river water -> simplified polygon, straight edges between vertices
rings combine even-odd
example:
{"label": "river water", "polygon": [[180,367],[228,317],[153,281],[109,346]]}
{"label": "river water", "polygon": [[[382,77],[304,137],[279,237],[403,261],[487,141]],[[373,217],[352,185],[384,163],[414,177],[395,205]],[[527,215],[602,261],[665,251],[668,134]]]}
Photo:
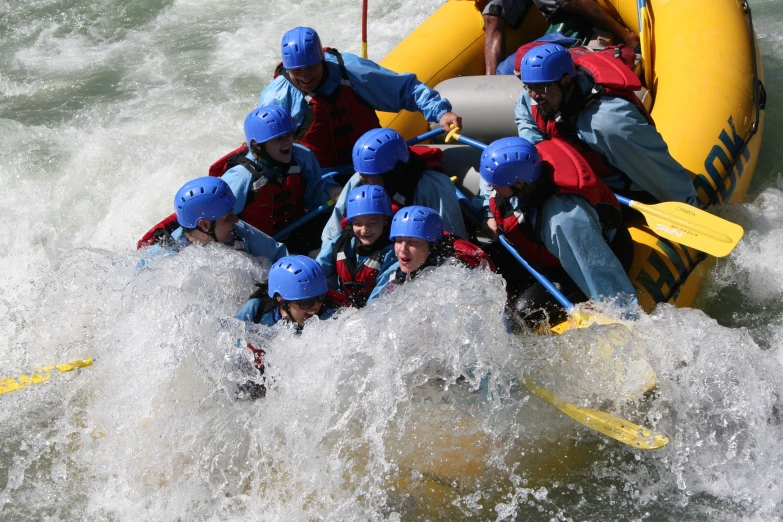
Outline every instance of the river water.
{"label": "river water", "polygon": [[[581,330],[560,338],[508,333],[502,315],[503,287],[494,276],[445,267],[368,309],[310,325],[298,339],[284,329],[267,355],[272,387],[264,401],[234,401],[234,383],[246,377],[234,363],[248,334],[232,316],[269,267],[223,248],[192,249],[139,270],[135,242],[150,226],[169,213],[172,194],[185,180],[205,174],[209,164],[242,141],[241,125],[278,60],[280,35],[294,25],[315,25],[326,44],[351,53],[360,50],[360,2],[299,0],[33,0],[0,4],[0,217],[0,377],[16,376],[46,365],[96,356],[95,365],[0,397],[0,519],[5,520],[715,520],[770,520],[783,518],[783,266],[783,209],[781,92],[783,83],[783,1],[759,0],[751,4],[764,62],[768,100],[764,143],[747,202],[720,211],[746,228],[745,239],[708,275],[694,310],[662,305],[636,322]],[[649,425],[671,437],[672,443],[657,452],[635,450],[586,430],[518,386],[524,374],[568,400]],[[400,0],[371,4],[369,57],[379,60],[440,4]],[[645,401],[640,385],[651,368],[657,376],[656,398]],[[613,354],[608,360],[594,353],[602,346]]]}

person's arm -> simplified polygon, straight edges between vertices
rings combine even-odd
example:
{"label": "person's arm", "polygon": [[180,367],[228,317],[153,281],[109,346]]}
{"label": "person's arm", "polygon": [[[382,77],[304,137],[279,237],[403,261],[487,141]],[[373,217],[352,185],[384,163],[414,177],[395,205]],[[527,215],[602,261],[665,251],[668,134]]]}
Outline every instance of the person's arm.
{"label": "person's arm", "polygon": [[338,236],[328,242],[323,244],[321,249],[315,261],[321,266],[327,281],[327,285],[330,290],[339,290],[339,285],[337,272],[333,257],[334,247],[340,236]]}
{"label": "person's arm", "polygon": [[353,188],[359,185],[359,174],[354,174],[348,181],[336,202],[332,214],[325,227],[321,235],[322,243],[326,243],[339,235],[342,229],[340,222],[345,216],[345,212],[347,196]]}
{"label": "person's arm", "polygon": [[367,302],[368,304],[372,301],[380,297],[394,277],[396,272],[399,267],[399,261],[396,261],[378,276],[376,285],[368,298]]}
{"label": "person's arm", "polygon": [[266,258],[272,263],[288,255],[287,247],[283,244],[276,241],[271,237],[261,231],[240,220],[234,227],[235,232],[245,243],[245,251],[252,256]]}
{"label": "person's arm", "polygon": [[248,195],[251,190],[252,175],[243,165],[236,165],[224,173],[221,178],[228,184],[236,199],[234,207],[234,213],[238,215],[243,211],[246,205]]}
{"label": "person's arm", "polygon": [[515,120],[518,130],[518,136],[524,139],[535,145],[543,140],[543,136],[533,117],[531,109],[532,100],[527,92],[523,89],[517,101],[515,109]]}
{"label": "person's arm", "polygon": [[654,126],[650,125],[633,103],[621,98],[604,96],[592,104],[579,115],[577,126],[580,138],[592,148],[602,154],[612,166],[623,172],[635,183],[661,201],[676,201],[693,203],[697,201],[696,192],[688,172],[671,155],[663,138]]}
{"label": "person's arm", "polygon": [[482,217],[482,228],[491,240],[497,240],[500,233],[497,222],[491,214],[490,207],[490,201],[494,191],[490,185],[482,178],[480,181],[480,189],[478,194],[474,196],[473,203],[474,207],[478,209]]}
{"label": "person's arm", "polygon": [[414,192],[414,204],[428,207],[437,211],[443,220],[444,229],[464,239],[468,239],[467,229],[466,229],[459,201],[456,195],[454,186],[447,175],[435,171],[425,171]]}
{"label": "person's arm", "polygon": [[304,186],[304,204],[308,211],[312,211],[328,201],[330,199],[327,189],[326,182],[322,179],[319,165],[313,153],[306,148],[298,144],[293,144],[293,157],[300,167],[300,173]]}
{"label": "person's arm", "polygon": [[503,52],[505,48],[505,22],[502,17],[488,14],[483,14],[484,26],[484,39],[485,75],[495,75]]}
{"label": "person's arm", "polygon": [[414,74],[406,73],[398,74],[369,60],[346,53],[342,55],[344,59],[349,78],[355,91],[370,105],[378,110],[390,112],[398,112],[403,109],[415,112],[421,112],[427,121],[438,122],[452,110],[452,106],[448,100],[442,98],[439,93],[418,80]]}
{"label": "person's arm", "polygon": [[258,310],[261,305],[261,300],[258,298],[250,298],[242,307],[236,315],[235,318],[239,320],[243,321],[247,323],[253,323],[258,312]]}
{"label": "person's arm", "polygon": [[294,122],[297,128],[302,124],[307,112],[307,103],[300,91],[296,88],[282,76],[277,76],[260,94],[258,108],[271,105],[277,105],[282,107],[287,110]]}

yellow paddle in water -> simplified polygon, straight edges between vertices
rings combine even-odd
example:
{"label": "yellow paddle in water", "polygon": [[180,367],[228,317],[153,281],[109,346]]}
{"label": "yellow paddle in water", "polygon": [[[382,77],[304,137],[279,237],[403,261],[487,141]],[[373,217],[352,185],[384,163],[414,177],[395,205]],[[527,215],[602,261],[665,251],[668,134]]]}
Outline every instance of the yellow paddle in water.
{"label": "yellow paddle in water", "polygon": [[83,368],[93,364],[93,357],[80,360],[41,368],[30,375],[23,375],[16,378],[4,378],[0,379],[0,395],[17,390],[22,389],[33,384],[37,384],[48,381],[51,377],[52,370],[57,369],[60,374],[72,371],[77,368]]}
{"label": "yellow paddle in water", "polygon": [[739,225],[692,206],[684,203],[666,202],[650,205],[643,204],[616,194],[619,202],[642,213],[645,217],[648,225],[656,234],[669,240],[701,251],[716,257],[722,257],[728,255],[736,246],[744,234],[743,228]]}

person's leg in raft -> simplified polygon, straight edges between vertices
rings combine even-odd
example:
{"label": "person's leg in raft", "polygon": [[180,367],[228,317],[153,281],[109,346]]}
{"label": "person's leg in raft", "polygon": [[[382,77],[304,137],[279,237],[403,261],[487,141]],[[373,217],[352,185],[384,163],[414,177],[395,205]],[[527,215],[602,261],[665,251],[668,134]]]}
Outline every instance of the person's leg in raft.
{"label": "person's leg in raft", "polygon": [[636,305],[635,290],[623,267],[602,236],[600,223],[596,212],[585,199],[574,195],[556,195],[550,197],[544,204],[541,211],[541,239],[549,251],[559,259],[564,270],[587,296],[596,301],[616,300],[613,305],[624,308]]}

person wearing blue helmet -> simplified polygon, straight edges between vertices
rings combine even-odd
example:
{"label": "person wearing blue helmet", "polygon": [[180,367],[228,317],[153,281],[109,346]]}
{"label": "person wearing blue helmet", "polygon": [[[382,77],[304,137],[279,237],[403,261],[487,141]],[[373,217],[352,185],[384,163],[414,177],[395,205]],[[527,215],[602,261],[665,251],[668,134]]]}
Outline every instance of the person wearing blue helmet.
{"label": "person wearing blue helmet", "polygon": [[[635,290],[626,273],[633,257],[624,255],[626,265],[620,262],[613,250],[626,245],[627,232],[622,225],[619,204],[609,188],[595,175],[587,162],[577,155],[569,154],[567,145],[556,139],[544,141],[535,146],[522,138],[510,137],[495,141],[483,151],[480,163],[480,176],[491,187],[490,210],[499,230],[530,264],[559,282],[563,282],[560,272],[564,271],[583,294],[573,300],[584,300],[584,296],[599,301],[619,299],[619,306],[635,304]],[[498,243],[485,247],[507,282],[512,301],[532,283],[514,258]],[[574,284],[566,284],[563,289],[570,292]]]}
{"label": "person wearing blue helmet", "polygon": [[442,157],[442,152],[437,149],[422,147],[409,147],[399,133],[390,128],[379,128],[368,131],[355,144],[352,152],[353,166],[356,173],[349,179],[335,205],[331,217],[323,230],[321,237],[324,246],[342,232],[341,222],[345,215],[347,195],[355,188],[362,185],[379,185],[384,187],[391,198],[394,210],[410,205],[426,206],[437,210],[442,217],[446,230],[462,238],[468,237],[460,205],[451,180],[444,173],[437,170],[438,166],[428,158],[430,151],[435,159]]}
{"label": "person wearing blue helmet", "polygon": [[234,211],[235,197],[227,183],[219,178],[207,176],[188,181],[177,192],[174,199],[174,214],[165,219],[146,235],[154,239],[145,245],[140,243],[140,247],[152,245],[148,253],[154,253],[162,249],[177,251],[191,244],[206,245],[213,243],[219,243],[244,251],[253,256],[265,258],[273,262],[288,254],[286,246],[246,223],[238,219]]}
{"label": "person wearing blue helmet", "polygon": [[477,0],[476,4],[483,16],[485,37],[484,48],[486,75],[495,75],[499,62],[505,50],[505,24],[509,24],[514,30],[521,26],[532,1],[550,25],[561,23],[571,16],[576,16],[595,28],[614,34],[626,45],[635,50],[639,44],[639,37],[612,17],[594,0]]}
{"label": "person wearing blue helmet", "polygon": [[[633,199],[683,202],[696,206],[701,206],[689,173],[670,154],[667,146],[633,91],[641,86],[639,80],[621,60],[610,54],[599,52],[581,54],[575,61],[571,53],[560,45],[550,43],[533,48],[524,55],[521,66],[521,79],[525,87],[516,104],[516,120],[519,136],[534,144],[547,140],[557,138],[569,143],[575,152],[582,156],[601,179],[615,191],[628,193]],[[482,206],[488,210],[488,189],[482,185]],[[490,218],[485,226],[496,234],[496,223]]]}
{"label": "person wearing blue helmet", "polygon": [[444,230],[444,223],[439,213],[431,208],[420,206],[411,206],[400,209],[393,217],[390,233],[390,238],[394,243],[395,262],[378,277],[378,282],[367,302],[377,299],[391,285],[398,286],[416,277],[426,268],[439,266],[450,260],[467,268],[485,267],[495,272],[495,265],[481,248]]}
{"label": "person wearing blue helmet", "polygon": [[353,306],[362,307],[376,284],[378,274],[386,270],[396,259],[392,243],[389,238],[389,227],[393,213],[391,201],[385,189],[379,185],[362,185],[351,190],[347,197],[346,210],[347,218],[342,233],[324,245],[316,260],[322,267],[326,275],[329,288],[341,292]]}
{"label": "person wearing blue helmet", "polygon": [[448,130],[452,124],[461,127],[461,118],[452,112],[450,103],[409,73],[399,74],[384,68],[372,61],[347,53],[341,53],[334,49],[324,49],[315,30],[308,27],[297,27],[285,33],[281,42],[282,62],[275,71],[275,79],[261,92],[259,106],[280,105],[288,110],[296,125],[295,140],[313,152],[322,168],[350,164],[352,148],[357,139],[369,130],[380,126],[375,110],[397,113],[403,109],[415,112],[421,112],[428,121],[437,122]]}
{"label": "person wearing blue helmet", "polygon": [[[229,184],[236,197],[234,211],[243,220],[267,234],[274,235],[300,217],[339,195],[341,189],[336,184],[322,180],[320,169],[314,155],[306,148],[293,143],[294,124],[287,111],[280,106],[268,106],[255,109],[248,114],[244,122],[245,146],[231,153],[232,158],[225,158],[217,163],[229,168],[223,172],[214,172]],[[284,240],[292,252],[306,253],[319,245],[318,235],[324,224],[324,219],[319,222],[315,220],[296,230]]]}
{"label": "person wearing blue helmet", "polygon": [[284,257],[275,262],[270,269],[267,283],[259,286],[258,290],[253,294],[237,314],[236,318],[246,322],[272,326],[281,321],[291,324],[300,331],[304,326],[306,321],[316,315],[323,317],[326,312],[334,309],[335,305],[327,299],[328,289],[325,276],[319,264],[308,256],[295,255]]}

